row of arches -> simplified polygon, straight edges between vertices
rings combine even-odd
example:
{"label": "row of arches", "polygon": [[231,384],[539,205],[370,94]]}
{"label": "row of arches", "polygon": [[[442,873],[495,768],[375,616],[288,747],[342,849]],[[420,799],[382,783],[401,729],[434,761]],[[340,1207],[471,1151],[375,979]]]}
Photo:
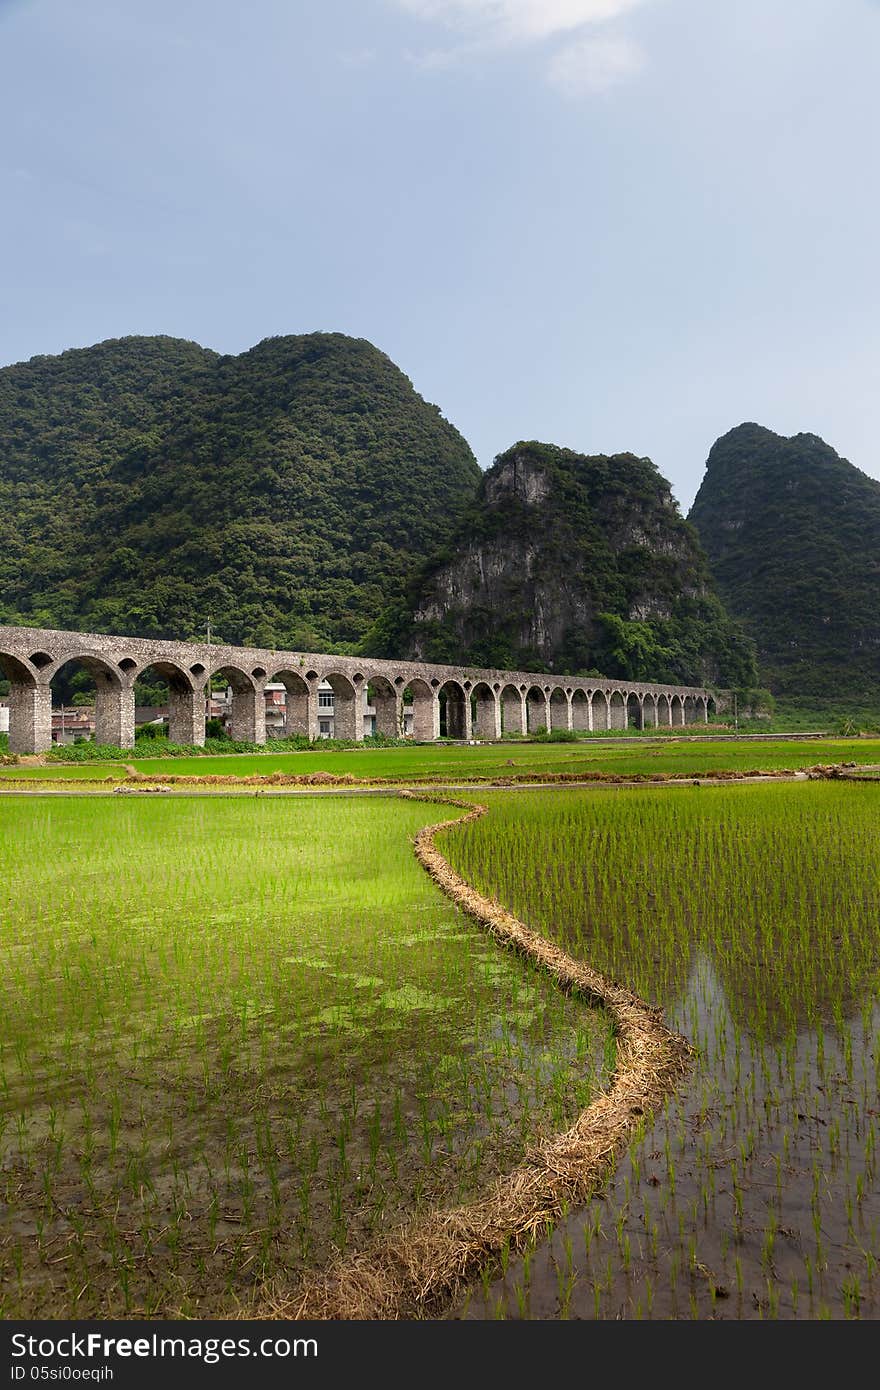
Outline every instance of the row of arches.
{"label": "row of arches", "polygon": [[363,737],[365,708],[374,711],[376,731],[394,738],[409,730],[415,742],[439,739],[494,741],[506,734],[525,736],[558,730],[593,731],[685,725],[708,720],[711,700],[707,693],[634,690],[602,683],[556,684],[545,678],[519,680],[443,678],[441,667],[418,676],[405,668],[395,675],[369,668],[345,671],[328,657],[319,665],[252,665],[218,653],[216,664],[185,663],[165,656],[141,662],[126,654],[119,661],[101,652],[79,650],[75,655],[36,650],[25,657],[0,651],[0,671],[10,683],[10,749],[17,752],[42,752],[52,743],[52,697],[76,669],[83,674],[93,696],[95,742],[130,748],[134,742],[136,686],[151,681],[163,691],[168,712],[169,738],[177,744],[204,743],[206,697],[218,679],[232,691],[231,732],[233,739],[259,744],[266,740],[265,691],[269,684],[284,686],[283,717],[277,733],[319,736],[319,687],[331,690],[335,737],[357,741]]}

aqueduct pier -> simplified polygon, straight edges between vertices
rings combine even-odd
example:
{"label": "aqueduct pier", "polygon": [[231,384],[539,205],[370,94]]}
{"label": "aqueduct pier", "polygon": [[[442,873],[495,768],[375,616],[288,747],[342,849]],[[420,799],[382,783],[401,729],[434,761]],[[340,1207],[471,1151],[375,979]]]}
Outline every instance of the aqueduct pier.
{"label": "aqueduct pier", "polygon": [[417,741],[431,741],[443,736],[463,740],[497,741],[503,732],[525,734],[541,728],[585,731],[684,725],[708,721],[709,709],[725,707],[725,692],[695,687],[613,681],[600,677],[577,677],[239,647],[18,627],[0,626],[0,669],[11,683],[9,751],[21,754],[41,753],[51,746],[51,679],[72,661],[89,670],[95,684],[95,742],[129,749],[134,744],[134,682],[146,674],[164,679],[169,689],[169,739],[179,744],[201,745],[205,738],[205,699],[211,677],[221,675],[232,689],[232,738],[261,745],[266,739],[265,686],[280,681],[286,688],[286,733],[318,737],[318,688],[325,680],[333,688],[336,738],[363,739],[362,711],[367,693],[376,713],[376,732],[400,737],[404,726],[404,704],[413,703],[412,737]]}

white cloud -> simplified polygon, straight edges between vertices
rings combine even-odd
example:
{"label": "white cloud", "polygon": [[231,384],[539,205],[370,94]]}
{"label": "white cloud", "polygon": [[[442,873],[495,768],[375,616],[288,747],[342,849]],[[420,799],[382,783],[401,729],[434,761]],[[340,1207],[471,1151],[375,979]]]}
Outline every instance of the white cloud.
{"label": "white cloud", "polygon": [[587,25],[605,22],[617,18],[635,8],[644,0],[394,0],[398,6],[423,19],[440,22],[469,34],[515,41],[541,40],[572,31]]}
{"label": "white cloud", "polygon": [[547,75],[551,83],[569,96],[575,97],[605,91],[638,73],[644,66],[644,58],[640,49],[627,39],[595,36],[571,43],[555,54],[548,64]]}

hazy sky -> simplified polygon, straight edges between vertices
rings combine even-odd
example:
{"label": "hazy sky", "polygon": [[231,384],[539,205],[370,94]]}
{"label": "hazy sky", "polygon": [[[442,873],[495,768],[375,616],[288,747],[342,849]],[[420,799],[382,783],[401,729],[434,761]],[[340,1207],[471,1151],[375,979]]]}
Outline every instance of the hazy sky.
{"label": "hazy sky", "polygon": [[325,330],[365,337],[385,351],[465,435],[483,467],[518,438],[537,438],[588,452],[632,451],[652,457],[687,511],[714,438],[746,419],[785,433],[816,432],[871,476],[880,477],[880,20],[878,0],[248,0],[0,0],[0,257],[0,364],[130,334],[165,333],[236,353],[270,335]]}

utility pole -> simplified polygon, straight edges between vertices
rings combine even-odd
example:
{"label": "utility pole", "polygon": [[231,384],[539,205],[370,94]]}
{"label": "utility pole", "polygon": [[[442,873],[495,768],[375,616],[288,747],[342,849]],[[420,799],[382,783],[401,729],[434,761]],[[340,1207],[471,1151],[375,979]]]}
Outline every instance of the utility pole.
{"label": "utility pole", "polygon": [[[212,677],[209,675],[206,680],[204,691],[204,709],[206,719],[211,717],[212,681]],[[207,618],[206,630],[207,644],[211,646],[212,638],[212,623],[210,618]]]}

